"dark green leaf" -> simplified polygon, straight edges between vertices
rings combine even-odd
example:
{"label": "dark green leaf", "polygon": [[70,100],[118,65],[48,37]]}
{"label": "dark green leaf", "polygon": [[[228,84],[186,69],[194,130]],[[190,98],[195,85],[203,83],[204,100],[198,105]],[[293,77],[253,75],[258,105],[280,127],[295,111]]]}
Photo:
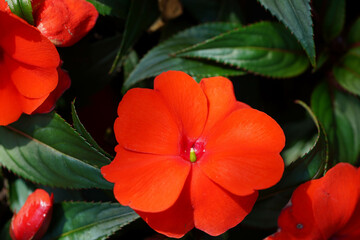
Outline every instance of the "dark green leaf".
{"label": "dark green leaf", "polygon": [[261,22],[242,28],[240,28],[205,41],[199,44],[182,50],[177,53],[177,56],[196,58],[211,60],[232,66],[240,68],[266,76],[275,77],[292,77],[303,73],[308,67],[308,61],[300,46],[296,40],[285,27],[277,23],[265,22]]}
{"label": "dark green leaf", "polygon": [[349,31],[347,39],[348,43],[353,44],[360,42],[360,16],[353,24],[351,27],[350,31]]}
{"label": "dark green leaf", "polygon": [[327,1],[326,2],[326,6],[325,15],[322,24],[322,28],[323,36],[326,41],[331,41],[339,35],[343,29],[345,21],[345,0],[329,0]]}
{"label": "dark green leaf", "polygon": [[0,239],[3,240],[12,240],[10,236],[9,230],[11,222],[11,220],[7,221],[9,222],[6,222],[5,226],[3,228],[0,233]]}
{"label": "dark green leaf", "polygon": [[105,239],[118,230],[140,217],[132,209],[113,203],[100,203],[78,202],[62,202],[64,203],[54,205],[52,220],[46,235],[42,238],[45,240],[55,239],[64,240],[98,240]]}
{"label": "dark green leaf", "polygon": [[331,155],[334,160],[334,164],[338,162],[348,162],[354,165],[358,161],[360,154],[360,100],[352,95],[341,92],[334,89],[331,93],[329,88],[325,84],[321,84],[313,92],[311,100],[311,105],[314,112],[324,127],[328,137],[330,146],[332,150]]}
{"label": "dark green leaf", "polygon": [[31,0],[5,0],[8,4],[10,8],[10,9],[14,14],[27,21],[29,24],[34,25],[34,21],[32,13],[32,9]]}
{"label": "dark green leaf", "polygon": [[360,95],[360,46],[350,49],[342,59],[339,64],[336,65],[333,70],[333,73],[336,80],[340,85],[348,91],[354,94]]}
{"label": "dark green leaf", "polygon": [[112,188],[113,185],[105,180],[102,176],[99,168],[110,163],[110,160],[93,148],[69,125],[57,114],[52,113],[29,116],[24,116],[18,121],[12,125],[0,127],[0,163],[10,170],[21,176],[34,182],[46,185],[67,188],[89,188],[94,187],[107,189]]}
{"label": "dark green leaf", "polygon": [[206,61],[199,61],[191,59],[180,58],[173,55],[175,52],[201,42],[218,35],[234,29],[235,28],[240,26],[236,24],[226,23],[215,23],[213,24],[206,24],[198,26],[182,31],[171,38],[152,49],[139,63],[124,84],[124,89],[126,90],[133,85],[144,79],[156,76],[165,71],[172,70],[176,70],[183,71],[191,75],[200,77],[241,75],[245,72],[239,70]]}
{"label": "dark green leaf", "polygon": [[309,107],[305,103],[298,101],[299,104],[308,112],[316,126],[318,132],[316,140],[312,148],[303,156],[286,167],[282,178],[278,184],[271,188],[260,192],[259,198],[252,211],[245,219],[244,224],[255,227],[266,228],[271,228],[276,227],[277,219],[281,210],[286,204],[290,198],[292,193],[296,187],[303,183],[312,179],[321,177],[327,169],[328,161],[328,148],[327,137],[322,127]]}
{"label": "dark green leaf", "polygon": [[19,178],[14,181],[9,182],[9,199],[10,207],[13,212],[18,212],[25,202],[28,196],[35,190],[35,186],[32,184],[27,182],[22,179]]}
{"label": "dark green leaf", "polygon": [[122,61],[123,56],[127,54],[129,50],[143,32],[149,28],[159,15],[158,2],[155,0],[132,0],[128,16],[126,21],[125,28],[122,39],[121,44],[116,57],[111,68],[110,73],[113,72],[118,65],[118,63]]}
{"label": "dark green leaf", "polygon": [[71,104],[71,113],[72,115],[73,125],[77,132],[80,133],[83,138],[94,148],[105,156],[109,158],[113,158],[112,156],[102,149],[92,137],[88,131],[86,130],[84,126],[81,122],[77,114],[75,107],[75,99]]}
{"label": "dark green leaf", "polygon": [[130,0],[86,0],[89,2],[93,4],[99,13],[99,14],[103,15],[107,15],[114,16],[121,18],[126,18],[128,11],[129,6],[130,4]]}
{"label": "dark green leaf", "polygon": [[212,0],[195,0],[197,1],[189,0],[181,0],[182,4],[183,4],[185,9],[190,12],[190,13],[194,18],[200,22],[207,22],[214,21],[217,19],[217,15],[220,8],[221,2],[222,1]]}
{"label": "dark green leaf", "polygon": [[315,66],[315,46],[313,38],[313,32],[311,14],[310,0],[280,0],[259,0],[262,5],[267,9],[288,27],[293,33],[300,42],[302,46],[305,50],[309,58],[312,65]]}

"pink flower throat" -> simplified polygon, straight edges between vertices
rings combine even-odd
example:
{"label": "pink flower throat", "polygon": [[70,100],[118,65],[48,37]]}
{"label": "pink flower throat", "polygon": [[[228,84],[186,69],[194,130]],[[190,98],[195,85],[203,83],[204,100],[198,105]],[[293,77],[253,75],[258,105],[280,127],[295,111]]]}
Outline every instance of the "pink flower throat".
{"label": "pink flower throat", "polygon": [[180,145],[180,156],[184,159],[188,161],[193,162],[198,161],[204,153],[205,151],[205,143],[199,139],[195,141],[191,141],[185,137],[183,137],[181,142]]}

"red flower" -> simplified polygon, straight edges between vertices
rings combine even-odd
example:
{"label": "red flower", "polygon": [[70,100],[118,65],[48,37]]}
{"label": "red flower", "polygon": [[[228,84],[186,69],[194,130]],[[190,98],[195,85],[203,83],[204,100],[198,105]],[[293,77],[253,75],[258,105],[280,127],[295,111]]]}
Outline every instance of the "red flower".
{"label": "red flower", "polygon": [[57,68],[60,62],[59,56],[54,45],[35,28],[31,26],[23,20],[10,13],[0,11],[0,28],[2,33],[0,37],[0,125],[6,125],[17,120],[22,113],[30,114],[42,104],[48,97],[58,84],[58,73]]}
{"label": "red flower", "polygon": [[16,215],[15,213],[11,221],[10,232],[11,238],[14,240],[34,240],[41,239],[45,233],[50,223],[52,213],[53,199],[53,195],[49,196],[47,192],[41,189],[36,189],[33,193],[29,195],[24,205]]}
{"label": "red flower", "polygon": [[120,204],[131,206],[154,230],[171,237],[180,237],[195,226],[211,235],[218,235],[240,223],[251,210],[258,196],[258,189],[268,188],[278,182],[283,172],[283,161],[279,153],[284,146],[285,137],[282,130],[276,122],[266,114],[256,110],[243,103],[236,101],[232,84],[228,79],[221,77],[204,78],[199,85],[186,73],[175,71],[168,71],[158,76],[154,83],[154,90],[146,89],[131,89],[123,98],[118,108],[118,117],[115,122],[114,129],[118,144],[115,149],[117,153],[113,162],[100,170],[107,180],[115,183],[114,194]]}
{"label": "red flower", "polygon": [[316,180],[312,180],[301,185],[294,191],[291,200],[291,205],[282,210],[278,220],[279,231],[272,236],[266,238],[266,240],[290,240],[294,239],[311,240],[344,239],[351,240],[360,239],[360,170],[347,163],[339,163],[327,172],[324,177]]}
{"label": "red flower", "polygon": [[35,25],[40,31],[46,37],[57,46],[65,47],[73,45],[86,35],[93,27],[95,25],[98,15],[96,8],[90,3],[84,0],[33,0],[32,3]]}

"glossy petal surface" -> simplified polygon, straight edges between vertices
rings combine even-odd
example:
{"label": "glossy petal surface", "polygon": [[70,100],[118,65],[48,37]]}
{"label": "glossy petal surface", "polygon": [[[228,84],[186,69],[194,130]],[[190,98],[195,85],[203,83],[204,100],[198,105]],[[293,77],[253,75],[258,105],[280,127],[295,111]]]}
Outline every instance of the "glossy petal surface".
{"label": "glossy petal surface", "polygon": [[147,212],[159,212],[168,209],[178,198],[182,190],[190,170],[190,163],[183,160],[179,157],[175,156],[162,156],[150,154],[142,154],[128,151],[118,148],[115,160],[109,165],[102,167],[101,172],[106,179],[111,182],[115,182],[114,193],[118,201],[123,205],[129,206],[136,210]]}
{"label": "glossy petal surface", "polygon": [[126,149],[133,151],[147,153],[173,155],[178,155],[179,151],[180,132],[172,114],[171,113],[161,97],[157,92],[147,89],[132,89],[124,96],[118,108],[118,117],[115,122],[114,128],[116,138],[119,144]]}
{"label": "glossy petal surface", "polygon": [[163,73],[154,79],[154,90],[158,91],[168,105],[170,110],[174,115],[176,117],[177,123],[185,136],[191,140],[196,140],[201,134],[204,128],[208,113],[207,100],[204,93],[195,80],[185,73],[177,71],[169,71]]}

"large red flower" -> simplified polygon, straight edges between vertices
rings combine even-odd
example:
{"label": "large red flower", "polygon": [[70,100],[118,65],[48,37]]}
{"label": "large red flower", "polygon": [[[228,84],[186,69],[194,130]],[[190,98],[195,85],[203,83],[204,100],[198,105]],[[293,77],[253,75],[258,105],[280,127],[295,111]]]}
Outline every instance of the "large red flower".
{"label": "large red flower", "polygon": [[283,172],[283,161],[279,153],[284,146],[285,138],[282,130],[274,120],[264,113],[256,110],[243,103],[236,101],[232,84],[228,79],[221,77],[205,78],[199,84],[184,72],[168,71],[158,76],[154,83],[154,90],[137,88],[128,91],[118,107],[118,117],[115,122],[114,129],[118,144],[115,149],[117,153],[113,162],[100,170],[107,180],[115,183],[114,190],[115,197],[123,205],[127,205],[134,209],[153,229],[170,237],[180,237],[195,226],[211,235],[218,235],[240,223],[251,210],[258,196],[257,190],[267,188],[279,181]]}
{"label": "large red flower", "polygon": [[58,68],[60,61],[58,53],[54,45],[35,28],[31,26],[23,20],[12,14],[0,10],[0,27],[1,31],[0,38],[0,125],[6,125],[17,120],[22,113],[32,114],[47,98],[50,94],[58,85]]}
{"label": "large red flower", "polygon": [[308,240],[317,240],[338,239],[355,240],[360,239],[360,170],[347,163],[339,163],[327,172],[324,177],[316,180],[312,180],[301,185],[294,191],[291,200],[291,204],[282,211],[278,220],[279,232],[265,239],[268,240],[293,240],[297,239]]}

